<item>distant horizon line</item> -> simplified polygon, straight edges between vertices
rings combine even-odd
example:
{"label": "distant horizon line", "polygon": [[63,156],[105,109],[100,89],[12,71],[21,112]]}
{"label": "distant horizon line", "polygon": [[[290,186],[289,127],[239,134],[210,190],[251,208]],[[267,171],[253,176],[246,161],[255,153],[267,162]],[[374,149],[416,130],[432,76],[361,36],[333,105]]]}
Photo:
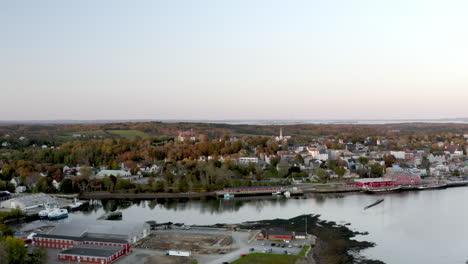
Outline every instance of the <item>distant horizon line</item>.
{"label": "distant horizon line", "polygon": [[0,120],[0,124],[75,124],[104,123],[142,122],[158,122],[175,123],[179,122],[196,123],[223,123],[230,124],[228,123],[243,124],[242,122],[247,122],[244,124],[264,124],[265,122],[271,124],[279,123],[302,124],[299,122],[306,122],[303,124],[323,124],[323,122],[332,124],[335,123],[354,123],[365,122],[360,124],[365,124],[369,122],[377,124],[380,122],[385,123],[403,122],[401,123],[424,122],[428,123],[433,122],[464,122],[462,123],[468,122],[468,117],[457,117],[455,118],[410,118],[406,119],[400,118],[375,119],[377,118],[367,119],[351,119],[353,118],[346,119],[30,119],[8,120]]}

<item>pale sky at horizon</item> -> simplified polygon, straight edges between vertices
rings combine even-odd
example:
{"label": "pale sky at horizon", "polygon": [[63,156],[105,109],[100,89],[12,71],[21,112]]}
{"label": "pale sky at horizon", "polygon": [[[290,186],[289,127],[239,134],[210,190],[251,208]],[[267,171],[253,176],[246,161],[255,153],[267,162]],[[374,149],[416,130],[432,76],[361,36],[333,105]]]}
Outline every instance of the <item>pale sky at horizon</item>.
{"label": "pale sky at horizon", "polygon": [[386,119],[467,117],[468,79],[468,1],[397,0],[387,1],[337,0],[309,1],[249,0],[223,1],[218,0],[116,1],[6,0],[0,2],[0,120],[109,119]]}

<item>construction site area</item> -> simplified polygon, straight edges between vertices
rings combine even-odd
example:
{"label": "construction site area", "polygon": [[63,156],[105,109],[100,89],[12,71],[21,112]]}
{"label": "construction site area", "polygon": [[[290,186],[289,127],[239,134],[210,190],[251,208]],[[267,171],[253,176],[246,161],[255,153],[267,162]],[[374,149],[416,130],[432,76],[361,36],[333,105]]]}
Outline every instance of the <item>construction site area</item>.
{"label": "construction site area", "polygon": [[197,253],[200,254],[211,254],[223,252],[230,252],[234,249],[238,249],[233,244],[233,239],[230,232],[212,230],[208,232],[199,230],[159,230],[152,233],[144,239],[140,240],[137,247],[141,248],[161,250],[168,250],[175,249],[189,251],[193,254]]}

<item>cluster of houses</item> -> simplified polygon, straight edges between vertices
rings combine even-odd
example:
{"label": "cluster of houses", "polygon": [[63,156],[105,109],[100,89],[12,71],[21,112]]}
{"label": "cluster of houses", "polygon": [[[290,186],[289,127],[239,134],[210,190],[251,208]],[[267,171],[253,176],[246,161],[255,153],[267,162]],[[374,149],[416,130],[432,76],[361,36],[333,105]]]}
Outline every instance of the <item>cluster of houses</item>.
{"label": "cluster of houses", "polygon": [[[393,157],[394,170],[402,169],[408,174],[422,177],[428,175],[437,177],[468,174],[468,163],[464,154],[465,145],[442,142],[437,143],[438,150],[429,152],[427,148],[415,150],[399,146],[401,150],[387,150],[388,140],[368,137],[364,142],[346,142],[342,139],[320,138],[306,144],[289,144],[290,136],[284,136],[281,128],[280,135],[274,138],[281,150],[272,155],[253,149],[253,151],[242,151],[233,155],[217,156],[216,159],[222,162],[229,161],[236,162],[241,165],[255,164],[263,168],[275,162],[277,170],[298,167],[300,171],[306,173],[307,177],[300,179],[291,179],[295,183],[306,180],[317,181],[316,168],[324,168],[331,179],[340,177],[347,178],[356,178],[363,177],[363,171],[369,172],[370,165],[377,164],[388,167],[386,160],[389,156]],[[118,170],[111,170],[106,166],[91,168],[91,178],[100,179],[112,175],[134,181],[142,180],[143,174],[151,174],[156,175],[161,173],[163,167],[161,163],[142,163],[136,164],[136,169],[126,167],[124,163],[120,163]],[[54,176],[52,183],[58,190],[63,179],[82,175],[82,167],[78,166],[64,166],[62,175]],[[179,132],[178,139],[181,143],[186,140],[197,141],[197,134],[192,130]],[[324,164],[331,160],[339,161],[339,165],[345,169],[344,174],[339,176],[335,171],[327,168]],[[15,186],[17,194],[26,190],[25,184],[20,181],[19,177],[14,177],[9,182]],[[213,156],[200,156],[198,161],[207,161],[215,159]],[[40,178],[48,176],[44,173],[39,173]],[[231,137],[231,141],[238,141],[238,137]],[[330,141],[336,144],[333,148],[329,145]],[[343,149],[336,149],[337,145]],[[0,162],[0,173],[2,167]]]}
{"label": "cluster of houses", "polygon": [[[276,155],[271,155],[259,154],[255,156],[238,158],[238,163],[243,164],[251,163],[264,164],[270,164],[273,157],[279,158],[280,162],[277,166],[277,168],[283,167],[288,168],[292,166],[299,166],[301,171],[308,172],[310,181],[319,179],[314,174],[314,169],[331,160],[339,160],[345,169],[344,178],[359,178],[358,171],[364,169],[368,170],[370,165],[376,163],[384,167],[389,165],[385,162],[386,157],[393,156],[393,167],[389,168],[384,172],[398,172],[402,174],[420,177],[429,175],[438,177],[443,176],[459,175],[468,174],[468,161],[466,161],[462,145],[453,143],[449,144],[443,143],[438,143],[439,150],[430,152],[426,149],[416,150],[400,150],[396,151],[388,150],[381,150],[382,148],[371,148],[368,146],[380,146],[387,143],[379,138],[375,140],[368,138],[366,143],[345,143],[340,139],[338,143],[345,147],[342,149],[329,149],[322,138],[308,144],[302,144],[288,145],[287,150],[278,151]],[[328,172],[331,178],[339,177],[334,171],[330,170]],[[302,158],[303,162],[297,163],[298,154]]]}

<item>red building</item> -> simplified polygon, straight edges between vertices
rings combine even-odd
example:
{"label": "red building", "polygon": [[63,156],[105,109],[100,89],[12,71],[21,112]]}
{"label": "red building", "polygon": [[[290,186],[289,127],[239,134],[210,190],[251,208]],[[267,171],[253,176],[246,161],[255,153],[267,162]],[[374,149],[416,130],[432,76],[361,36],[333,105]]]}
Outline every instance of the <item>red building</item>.
{"label": "red building", "polygon": [[420,177],[418,176],[413,176],[406,174],[388,174],[383,178],[393,180],[395,183],[395,185],[417,185],[422,183],[422,181]]}
{"label": "red building", "polygon": [[278,230],[263,230],[257,235],[257,239],[261,240],[265,239],[270,240],[293,240],[294,238],[294,233],[290,231]]}
{"label": "red building", "polygon": [[370,187],[374,188],[385,187],[393,186],[397,185],[393,179],[385,178],[364,178],[362,179],[355,179],[354,182],[360,187]]}
{"label": "red building", "polygon": [[[88,236],[86,233],[79,237],[71,236],[65,236],[45,234],[38,234],[33,237],[32,242],[35,247],[43,247],[55,249],[64,249],[58,256],[59,261],[75,261],[91,263],[100,263],[105,264],[110,263],[130,252],[130,243],[125,240],[121,239],[94,237]],[[97,252],[103,251],[101,255]]]}

